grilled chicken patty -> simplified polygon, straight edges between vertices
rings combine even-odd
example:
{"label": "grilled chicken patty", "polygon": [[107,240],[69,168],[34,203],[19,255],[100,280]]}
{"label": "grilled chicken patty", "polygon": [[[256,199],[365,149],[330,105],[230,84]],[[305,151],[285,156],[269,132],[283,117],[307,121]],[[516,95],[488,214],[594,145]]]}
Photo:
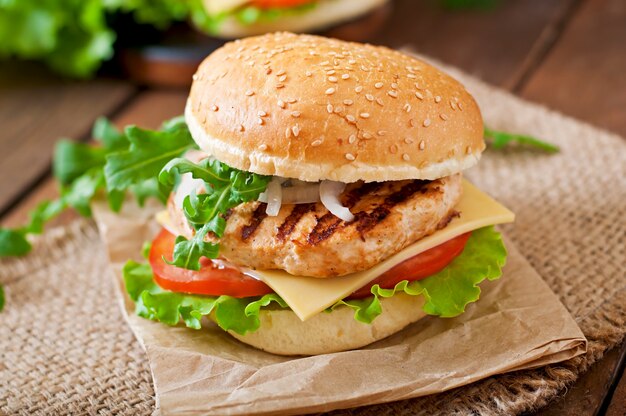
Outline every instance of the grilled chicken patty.
{"label": "grilled chicken patty", "polygon": [[[461,173],[432,181],[412,180],[348,184],[340,198],[343,205],[349,207],[355,218],[352,222],[343,221],[329,212],[322,203],[283,205],[277,217],[268,217],[265,212],[266,203],[252,202],[239,205],[229,212],[226,229],[220,241],[220,255],[235,264],[252,269],[282,269],[294,275],[317,277],[321,278],[344,275],[370,268],[416,241],[445,226],[456,213],[454,208],[461,196]],[[170,216],[179,230],[189,237],[191,232],[181,211],[171,200],[169,206]]]}

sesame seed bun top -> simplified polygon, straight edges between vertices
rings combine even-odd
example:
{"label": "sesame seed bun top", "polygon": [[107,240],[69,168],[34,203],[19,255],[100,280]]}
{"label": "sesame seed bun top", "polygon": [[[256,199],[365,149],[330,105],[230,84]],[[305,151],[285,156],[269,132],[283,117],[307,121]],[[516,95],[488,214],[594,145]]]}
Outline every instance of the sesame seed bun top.
{"label": "sesame seed bun top", "polygon": [[228,43],[204,60],[194,77],[185,113],[193,137],[202,149],[228,165],[261,174],[297,178],[305,181],[334,180],[345,182],[415,179],[434,179],[458,172],[475,164],[484,148],[482,119],[475,101],[459,82],[424,62],[390,49],[307,35],[277,33]]}

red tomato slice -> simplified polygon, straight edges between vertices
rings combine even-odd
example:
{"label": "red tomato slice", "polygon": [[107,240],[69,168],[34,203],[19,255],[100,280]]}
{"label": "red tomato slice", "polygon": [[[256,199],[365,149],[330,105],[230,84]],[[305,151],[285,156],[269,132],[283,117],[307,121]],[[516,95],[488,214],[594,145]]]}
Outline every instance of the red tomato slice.
{"label": "red tomato slice", "polygon": [[260,8],[266,9],[271,8],[283,8],[294,7],[311,3],[312,3],[316,0],[252,0],[251,4]]}
{"label": "red tomato slice", "polygon": [[274,291],[263,282],[243,274],[237,269],[227,267],[223,268],[216,265],[208,259],[202,258],[200,262],[202,267],[199,271],[189,270],[168,264],[163,260],[163,256],[171,258],[175,243],[175,236],[163,228],[153,242],[149,256],[149,261],[151,265],[156,283],[162,288],[170,291],[194,294],[219,296],[220,295],[227,295],[239,298],[265,295]]}
{"label": "red tomato slice", "polygon": [[376,284],[383,288],[389,289],[394,287],[399,282],[405,280],[411,281],[420,280],[432,275],[440,271],[444,268],[456,257],[462,252],[471,233],[466,233],[452,239],[438,246],[434,247],[411,258],[395,266],[374,280],[369,284],[358,290],[348,297],[348,299],[358,299],[367,297],[371,295],[371,287]]}
{"label": "red tomato slice", "polygon": [[[189,270],[170,265],[163,260],[163,255],[170,259],[175,243],[175,236],[163,228],[154,241],[150,250],[149,259],[156,282],[161,288],[175,292],[214,296],[227,295],[240,298],[245,297],[260,296],[274,292],[265,283],[243,274],[237,268],[221,267],[216,265],[208,259],[202,258],[200,262],[202,267],[199,271]],[[397,265],[348,297],[348,299],[357,299],[369,296],[373,285],[378,284],[383,288],[392,288],[399,282],[403,280],[413,281],[423,279],[440,271],[462,252],[471,233],[466,233],[417,255]]]}

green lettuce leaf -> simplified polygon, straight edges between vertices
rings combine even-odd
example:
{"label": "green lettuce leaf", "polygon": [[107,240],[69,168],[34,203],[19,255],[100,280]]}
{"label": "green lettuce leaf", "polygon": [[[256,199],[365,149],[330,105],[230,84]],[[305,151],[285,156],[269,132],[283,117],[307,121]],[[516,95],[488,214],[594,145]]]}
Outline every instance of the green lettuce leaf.
{"label": "green lettuce leaf", "polygon": [[502,149],[514,145],[523,146],[540,150],[549,153],[556,153],[561,150],[558,146],[530,136],[493,130],[489,128],[485,127],[484,132],[484,136],[490,143],[492,148],[497,149]]}
{"label": "green lettuce leaf", "polygon": [[273,303],[283,308],[287,307],[286,303],[276,294],[270,294],[255,298],[236,298],[224,295],[219,297],[191,295],[166,291],[157,286],[153,279],[152,271],[149,265],[129,261],[124,267],[123,272],[124,280],[127,292],[136,305],[136,312],[139,316],[164,323],[171,326],[176,325],[182,320],[187,327],[200,330],[202,317],[214,313],[214,320],[223,330],[231,330],[242,335],[248,332],[252,332],[260,327],[259,315],[261,308],[266,307]]}
{"label": "green lettuce leaf", "polygon": [[4,307],[5,301],[5,299],[4,290],[2,285],[0,285],[0,311],[1,313]]}
{"label": "green lettuce leaf", "polygon": [[[453,317],[462,313],[468,304],[477,300],[480,294],[478,284],[486,279],[493,280],[499,277],[506,258],[506,250],[499,234],[492,226],[473,231],[463,252],[442,271],[428,278],[416,282],[401,281],[392,289],[383,289],[376,285],[372,287],[372,296],[364,299],[356,300],[341,300],[325,311],[329,313],[340,307],[348,307],[354,310],[354,318],[359,322],[370,324],[382,311],[380,299],[392,297],[397,293],[404,293],[414,296],[424,296],[426,300],[423,310],[428,314],[443,317]],[[256,330],[259,325],[259,314],[262,309],[274,303],[283,309],[289,306],[276,294],[270,294],[262,297],[238,299],[227,296],[214,297],[174,293],[159,288],[154,281],[150,266],[129,261],[124,268],[124,280],[128,294],[136,304],[136,312],[139,316],[171,325],[176,325],[182,320],[187,327],[197,329],[201,327],[201,317],[215,312],[214,317],[221,328],[242,334]]]}
{"label": "green lettuce leaf", "polygon": [[486,227],[473,231],[462,253],[440,272],[425,279],[412,282],[404,281],[399,282],[393,289],[384,289],[377,285],[372,286],[372,297],[359,300],[341,300],[331,307],[331,310],[343,305],[352,308],[355,312],[355,319],[361,322],[370,323],[382,312],[379,297],[387,298],[401,292],[414,296],[422,295],[427,299],[423,308],[427,314],[443,317],[455,317],[464,312],[467,305],[478,300],[480,293],[479,284],[486,279],[493,280],[499,278],[506,260],[507,253],[499,233],[492,227]]}

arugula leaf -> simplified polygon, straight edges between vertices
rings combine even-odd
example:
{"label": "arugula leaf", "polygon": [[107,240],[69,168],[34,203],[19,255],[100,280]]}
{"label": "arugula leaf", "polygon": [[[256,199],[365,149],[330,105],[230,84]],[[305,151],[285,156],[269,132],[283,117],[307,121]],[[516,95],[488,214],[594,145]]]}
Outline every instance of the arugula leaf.
{"label": "arugula leaf", "polygon": [[279,307],[286,308],[286,304],[277,294],[270,294],[254,298],[236,298],[224,295],[217,297],[182,294],[166,291],[157,286],[153,279],[153,275],[149,265],[128,261],[123,269],[123,275],[125,286],[130,298],[135,302],[136,314],[142,317],[164,323],[171,326],[176,325],[182,320],[187,327],[195,329],[201,329],[201,318],[215,312],[213,318],[220,327],[225,330],[232,330],[242,335],[257,330],[260,325],[259,316],[261,309],[275,302]]}
{"label": "arugula leaf", "polygon": [[4,307],[5,301],[5,297],[4,290],[2,285],[0,285],[0,311],[1,313]]}
{"label": "arugula leaf", "polygon": [[104,117],[99,117],[95,122],[92,131],[92,137],[101,142],[106,150],[121,150],[127,148],[130,143],[124,134],[118,130],[116,126],[111,121]]}
{"label": "arugula leaf", "polygon": [[69,185],[73,181],[91,169],[104,166],[105,160],[106,150],[100,147],[96,147],[89,144],[63,139],[56,143],[54,151],[53,162],[53,173],[56,179],[63,185]]}
{"label": "arugula leaf", "polygon": [[20,230],[26,234],[41,234],[45,223],[57,216],[66,208],[65,200],[59,199],[51,201],[45,200],[38,204],[34,210],[29,213],[30,222]]}
{"label": "arugula leaf", "polygon": [[33,248],[26,238],[24,233],[20,230],[13,230],[5,228],[0,228],[0,256],[4,257],[7,256],[21,256],[26,254]]}
{"label": "arugula leaf", "polygon": [[491,139],[491,144],[494,149],[501,149],[512,144],[522,145],[535,148],[550,153],[555,153],[560,151],[559,147],[555,145],[530,136],[509,133],[493,130],[485,127],[484,131],[484,135],[486,138]]}
{"label": "arugula leaf", "polygon": [[164,165],[172,159],[182,155],[185,151],[197,147],[187,128],[178,128],[166,131],[154,131],[142,129],[135,126],[130,126],[125,129],[125,134],[131,144],[127,150],[111,153],[106,156],[105,175],[108,190],[124,190],[130,186],[144,181],[158,175]]}
{"label": "arugula leaf", "polygon": [[197,195],[193,193],[184,199],[183,208],[186,217],[191,225],[197,230],[193,238],[189,240],[181,236],[177,237],[172,260],[169,264],[192,270],[199,270],[201,257],[216,258],[220,247],[216,244],[203,241],[208,233],[212,232],[218,237],[222,236],[226,223],[223,215],[230,209],[242,203],[257,199],[260,194],[265,190],[271,178],[267,176],[241,171],[213,159],[208,158],[201,161],[197,164],[182,158],[176,158],[167,163],[159,174],[159,180],[163,185],[172,186],[177,175],[189,173],[195,178],[203,180],[207,185],[208,194]]}

